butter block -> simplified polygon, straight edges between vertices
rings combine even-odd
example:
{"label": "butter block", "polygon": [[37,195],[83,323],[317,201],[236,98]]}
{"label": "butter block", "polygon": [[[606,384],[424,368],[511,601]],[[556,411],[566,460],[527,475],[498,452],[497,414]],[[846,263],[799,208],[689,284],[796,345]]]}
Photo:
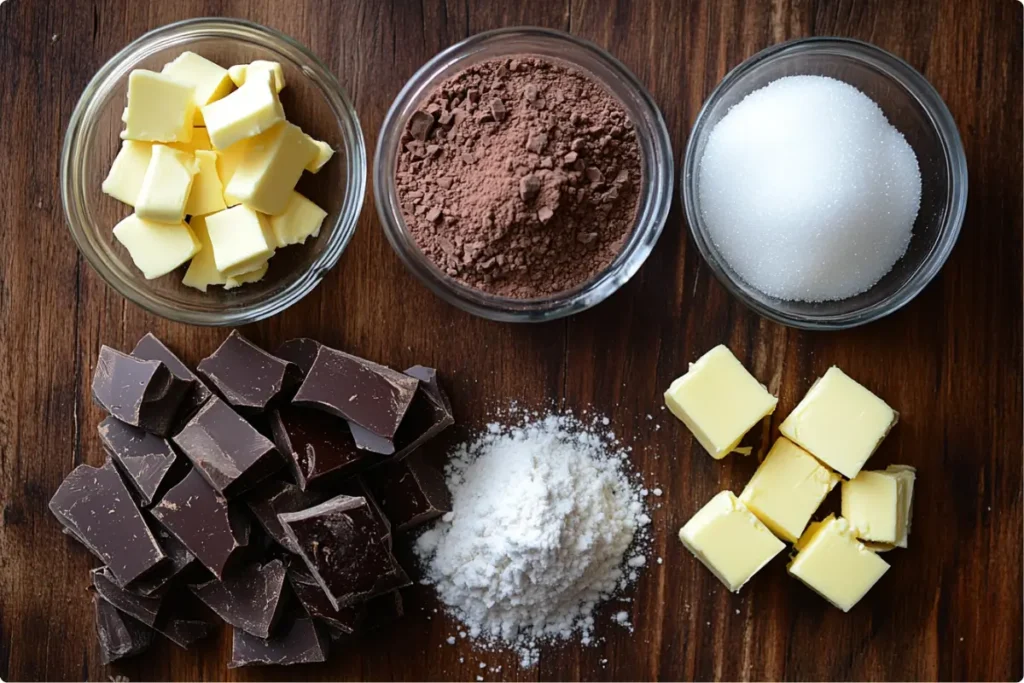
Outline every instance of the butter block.
{"label": "butter block", "polygon": [[243,86],[223,98],[201,108],[207,130],[214,148],[219,150],[227,148],[240,140],[258,135],[285,120],[284,111],[275,91],[271,87],[269,74],[260,77],[248,78]]}
{"label": "butter block", "polygon": [[738,592],[743,585],[768,562],[784,549],[785,545],[759,520],[746,507],[731,491],[722,491],[714,497],[683,526],[679,533],[680,539],[686,548],[712,572],[730,591]]}
{"label": "butter block", "polygon": [[898,414],[883,401],[836,367],[832,367],[818,379],[795,409],[779,426],[782,434],[811,453],[823,462],[850,479],[856,477],[865,463],[898,420]]}
{"label": "butter block", "polygon": [[334,156],[334,150],[325,142],[316,140],[307,135],[312,142],[317,146],[317,155],[304,169],[315,174]]}
{"label": "butter block", "polygon": [[187,224],[181,222],[173,225],[145,220],[133,213],[121,221],[113,230],[115,238],[125,246],[135,264],[142,272],[146,279],[153,279],[169,273],[189,260],[200,251],[201,245]]}
{"label": "butter block", "polygon": [[[164,66],[161,73],[193,86],[195,91],[195,100],[197,108],[223,98],[234,89],[234,85],[228,74],[228,70],[213,62],[193,52],[185,51],[172,61]],[[203,125],[203,119],[201,109],[197,109],[194,118],[195,125]]]}
{"label": "butter block", "polygon": [[295,125],[288,122],[282,122],[251,140],[242,161],[238,165],[225,189],[225,193],[258,211],[270,215],[281,215],[286,209],[293,190],[306,166],[317,154],[316,145]]}
{"label": "butter block", "polygon": [[227,279],[216,267],[214,259],[213,248],[208,234],[205,217],[201,216],[194,216],[189,225],[201,247],[192,259],[182,281],[184,285],[206,292],[209,285],[224,285]]}
{"label": "butter block", "polygon": [[885,471],[861,471],[857,477],[844,483],[842,489],[842,514],[850,523],[858,537],[874,550],[883,551],[898,547],[907,547],[912,511],[913,489],[916,473],[913,467],[891,464]]}
{"label": "butter block", "polygon": [[[218,152],[217,167],[219,176],[223,187],[226,188],[236,169],[244,157],[250,141],[250,139],[246,139],[238,142],[225,149]],[[241,203],[237,198],[231,197],[225,193],[224,200],[228,207],[234,206]]]}
{"label": "butter block", "polygon": [[269,262],[264,262],[261,266],[251,271],[227,278],[224,286],[225,290],[233,289],[249,283],[257,282],[263,278],[268,270],[269,266]]}
{"label": "butter block", "polygon": [[740,499],[766,526],[782,539],[794,543],[799,539],[812,516],[827,495],[839,483],[840,477],[817,461],[814,457],[784,437],[779,437],[741,494]]}
{"label": "butter block", "polygon": [[150,161],[152,147],[152,143],[130,140],[123,140],[119,151],[112,164],[108,175],[101,185],[102,191],[112,197],[126,204],[134,206],[141,188],[143,179]]}
{"label": "butter block", "polygon": [[825,520],[811,524],[796,545],[797,553],[788,566],[788,572],[841,610],[847,612],[861,599],[889,568],[888,563],[857,540],[854,531],[847,520],[830,515]]}
{"label": "butter block", "polygon": [[257,74],[266,73],[271,77],[271,81],[276,92],[280,93],[286,85],[284,74],[280,63],[266,60],[256,60],[248,64],[237,65],[233,66],[228,69],[229,76],[236,86],[242,87],[248,78]]}
{"label": "butter block", "polygon": [[185,211],[192,216],[202,216],[226,209],[223,193],[223,188],[217,170],[217,154],[211,151],[197,150],[194,156],[200,170],[194,179],[192,188],[188,198]]}
{"label": "butter block", "polygon": [[292,191],[289,201],[285,210],[282,214],[270,217],[270,224],[274,234],[276,242],[279,247],[296,244],[303,244],[309,236],[317,237],[319,233],[322,223],[328,213],[296,191]]}
{"label": "butter block", "polygon": [[244,205],[240,205],[206,216],[206,224],[213,251],[216,269],[227,277],[233,277],[252,271],[273,255],[276,245],[267,217]]}
{"label": "butter block", "polygon": [[128,106],[123,116],[126,127],[120,136],[125,139],[156,142],[187,142],[191,141],[194,115],[196,110],[195,87],[164,74],[138,69],[129,73]]}
{"label": "butter block", "polygon": [[674,381],[665,393],[666,404],[672,413],[683,422],[713,458],[721,459],[735,448],[747,432],[764,417],[774,412],[777,401],[743,366],[725,345],[719,345],[690,365],[688,372]]}
{"label": "butter block", "polygon": [[164,145],[153,145],[151,158],[142,182],[135,207],[137,215],[141,218],[153,221],[174,224],[180,223],[184,219],[186,206],[195,176],[199,172],[199,167],[193,155]]}

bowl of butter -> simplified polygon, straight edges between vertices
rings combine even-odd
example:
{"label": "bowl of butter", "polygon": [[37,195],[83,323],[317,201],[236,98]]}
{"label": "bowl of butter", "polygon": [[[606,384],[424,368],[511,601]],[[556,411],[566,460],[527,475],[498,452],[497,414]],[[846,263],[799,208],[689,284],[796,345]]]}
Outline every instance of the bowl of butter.
{"label": "bowl of butter", "polygon": [[90,81],[74,110],[64,139],[60,177],[63,206],[70,231],[85,259],[113,289],[145,309],[172,320],[199,325],[242,325],[277,314],[310,292],[336,264],[354,232],[366,189],[366,152],[360,125],[349,97],[326,66],[305,47],[277,31],[241,20],[204,18],[167,25],[142,36],[109,60]]}

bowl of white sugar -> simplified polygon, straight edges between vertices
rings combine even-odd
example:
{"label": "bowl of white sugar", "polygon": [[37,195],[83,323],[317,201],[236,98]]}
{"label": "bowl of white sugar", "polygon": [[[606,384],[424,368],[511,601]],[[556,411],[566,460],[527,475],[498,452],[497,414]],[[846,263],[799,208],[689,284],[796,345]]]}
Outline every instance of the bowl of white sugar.
{"label": "bowl of white sugar", "polygon": [[724,286],[758,313],[783,324],[806,329],[844,329],[876,320],[904,306],[937,275],[954,245],[963,220],[967,196],[967,164],[954,120],[936,90],[906,62],[874,46],[846,38],[811,38],[784,43],[761,52],[731,71],[713,92],[699,114],[687,146],[680,186],[691,232],[699,250]]}

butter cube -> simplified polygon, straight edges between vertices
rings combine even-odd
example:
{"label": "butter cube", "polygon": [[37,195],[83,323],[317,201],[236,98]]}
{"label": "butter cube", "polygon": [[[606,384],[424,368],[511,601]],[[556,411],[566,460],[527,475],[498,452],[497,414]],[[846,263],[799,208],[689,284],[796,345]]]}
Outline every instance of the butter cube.
{"label": "butter cube", "polygon": [[304,169],[315,174],[334,156],[334,150],[325,142],[316,140],[307,135],[312,142],[317,146],[317,155]]}
{"label": "butter cube", "polygon": [[296,126],[288,122],[282,122],[251,140],[243,158],[225,189],[225,193],[258,211],[271,215],[280,215],[286,210],[293,190],[307,164],[317,156],[317,146]]}
{"label": "butter cube", "polygon": [[881,557],[858,541],[851,526],[846,519],[830,516],[824,520],[811,524],[796,545],[797,553],[788,566],[788,572],[844,612],[848,612],[888,570],[889,566]]}
{"label": "butter cube", "polygon": [[241,205],[206,216],[206,224],[213,251],[216,268],[226,277],[233,277],[252,271],[273,255],[276,245],[273,234],[266,217],[247,206]]}
{"label": "butter cube", "polygon": [[308,237],[318,235],[323,221],[328,213],[298,192],[293,191],[286,208],[282,214],[270,217],[270,224],[274,234],[276,242],[279,247],[296,244],[303,244]]}
{"label": "butter cube", "polygon": [[688,372],[674,381],[665,394],[665,401],[671,412],[684,423],[708,452],[716,459],[721,459],[735,448],[747,432],[760,420],[774,411],[777,401],[742,365],[725,345],[719,345],[690,365]]}
{"label": "butter cube", "polygon": [[128,106],[123,117],[127,128],[120,134],[123,139],[164,142],[187,142],[191,140],[193,120],[196,109],[195,87],[164,74],[138,69],[129,73]]}
{"label": "butter cube", "polygon": [[162,145],[153,145],[151,158],[142,182],[135,207],[137,215],[141,218],[158,222],[177,224],[183,220],[186,206],[195,176],[200,169],[193,155]]}
{"label": "butter cube", "polygon": [[[238,142],[225,149],[218,152],[217,167],[219,176],[223,187],[226,188],[238,166],[244,157],[250,141],[250,139],[246,139]],[[228,207],[234,206],[240,204],[239,200],[230,196],[225,193],[224,200]]]}
{"label": "butter cube", "polygon": [[[198,108],[222,98],[233,90],[234,85],[228,74],[227,70],[215,63],[199,55],[189,51],[185,51],[172,61],[164,66],[161,73],[193,86],[195,90],[195,101]],[[201,110],[197,109],[195,114],[194,121],[196,125],[202,125],[203,121]]]}
{"label": "butter cube", "polygon": [[850,479],[855,478],[865,463],[898,420],[898,414],[883,401],[836,367],[832,367],[818,379],[795,409],[780,425],[781,433],[831,467]]}
{"label": "butter cube", "polygon": [[228,69],[229,76],[236,86],[240,87],[245,84],[247,79],[257,74],[267,73],[270,76],[274,89],[279,94],[286,84],[282,68],[280,63],[266,60],[255,60],[249,64],[237,65],[233,66]]}
{"label": "butter cube", "polygon": [[285,119],[284,111],[275,91],[271,88],[269,74],[259,77],[249,78],[243,86],[221,99],[200,108],[212,143],[217,150],[225,149],[240,140],[257,135]]}
{"label": "butter cube", "polygon": [[184,285],[206,292],[209,285],[224,285],[227,278],[217,270],[214,259],[213,248],[208,234],[205,217],[201,216],[194,216],[191,221],[190,227],[201,246],[199,252],[194,255],[182,280]]}
{"label": "butter cube", "polygon": [[224,286],[225,290],[233,289],[241,286],[244,284],[256,282],[262,279],[268,270],[269,266],[269,262],[264,262],[261,266],[251,271],[227,278]]}
{"label": "butter cube", "polygon": [[211,151],[197,150],[194,155],[199,168],[199,173],[195,176],[185,209],[186,213],[192,216],[201,216],[220,211],[226,208],[223,194],[223,190],[217,170],[217,154]]}
{"label": "butter cube", "polygon": [[128,205],[134,206],[141,188],[143,179],[150,161],[152,147],[151,143],[131,140],[124,140],[107,176],[101,186],[103,192]]}
{"label": "butter cube", "polygon": [[715,496],[682,527],[678,535],[686,548],[698,558],[730,591],[737,592],[758,571],[785,548],[784,544],[729,491],[723,491]]}
{"label": "butter cube", "polygon": [[121,221],[113,230],[115,238],[125,246],[135,264],[143,273],[146,279],[153,279],[169,273],[192,258],[202,247],[188,226],[182,222],[173,225],[145,220],[133,213]]}
{"label": "butter cube", "polygon": [[780,437],[774,444],[768,454],[742,492],[740,498],[747,507],[780,538],[795,543],[826,496],[839,482],[840,477],[821,464],[811,455],[784,437]]}
{"label": "butter cube", "polygon": [[870,542],[873,549],[886,550],[896,547],[907,547],[907,538],[909,531],[915,470],[910,467],[895,465],[884,471],[862,471],[853,479],[844,483],[842,489],[842,513],[854,529],[858,538]]}

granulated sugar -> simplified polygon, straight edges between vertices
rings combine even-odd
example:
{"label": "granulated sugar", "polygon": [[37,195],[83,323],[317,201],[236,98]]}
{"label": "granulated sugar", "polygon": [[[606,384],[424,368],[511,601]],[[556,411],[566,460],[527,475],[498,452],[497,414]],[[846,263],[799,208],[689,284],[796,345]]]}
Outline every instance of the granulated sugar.
{"label": "granulated sugar", "polygon": [[[528,416],[515,426],[493,423],[476,440],[457,448],[446,471],[454,508],[436,526],[419,537],[416,548],[425,565],[426,583],[434,584],[441,599],[480,645],[515,648],[525,667],[535,663],[538,643],[576,638],[585,644],[592,642],[595,606],[618,590],[628,577],[624,570],[627,554],[648,523],[639,485],[628,474],[627,451],[613,443],[606,430],[593,423],[586,425],[571,415]],[[634,558],[631,567],[643,566]],[[643,557],[635,551],[628,557]]]}
{"label": "granulated sugar", "polygon": [[711,239],[726,261],[743,280],[764,293],[784,299],[810,301],[839,300],[864,292],[878,282],[906,251],[921,199],[921,176],[914,151],[873,100],[849,84],[821,76],[793,76],[780,79],[748,95],[719,121],[711,132],[700,164],[698,191],[704,217]]}

